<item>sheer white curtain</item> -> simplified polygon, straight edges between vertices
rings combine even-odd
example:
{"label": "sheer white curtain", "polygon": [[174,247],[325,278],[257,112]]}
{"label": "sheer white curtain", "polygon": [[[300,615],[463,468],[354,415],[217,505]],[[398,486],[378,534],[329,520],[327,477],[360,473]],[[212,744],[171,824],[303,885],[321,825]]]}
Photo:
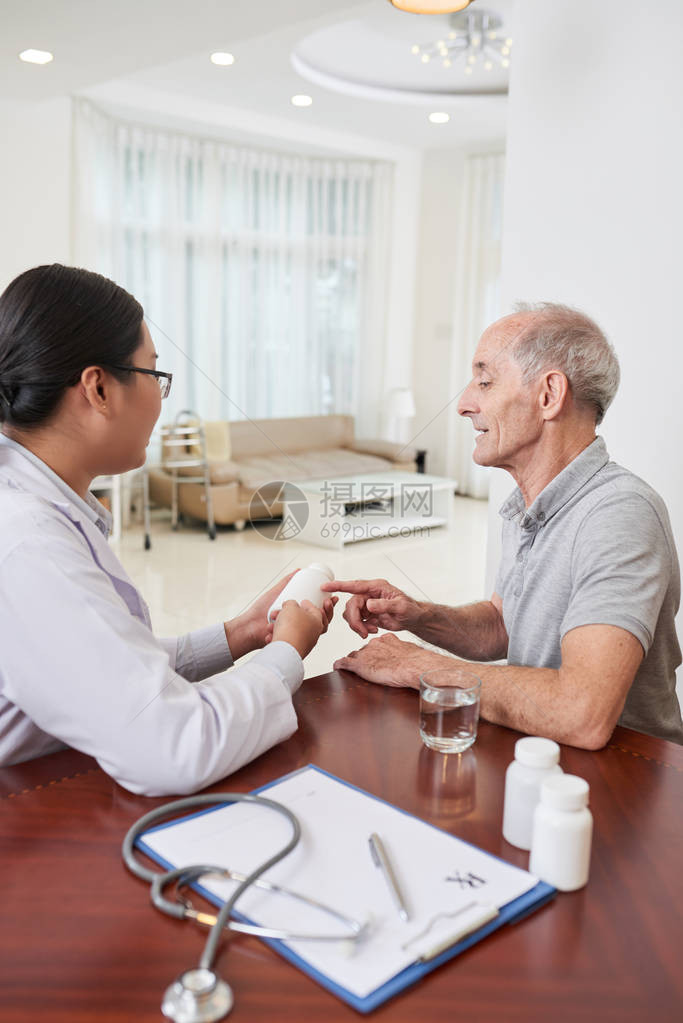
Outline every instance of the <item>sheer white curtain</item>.
{"label": "sheer white curtain", "polygon": [[[189,406],[208,419],[358,412],[360,365],[365,344],[384,344],[385,315],[383,282],[389,249],[392,165],[370,161],[312,158],[264,151],[117,120],[84,101],[76,101],[74,115],[75,250],[79,264],[106,274],[131,291],[143,304],[160,356],[159,367],[175,374],[167,413]],[[363,400],[380,400],[381,379],[369,396],[363,379]]]}
{"label": "sheer white curtain", "polygon": [[[501,315],[500,291],[502,205],[504,174],[504,156],[500,155],[472,156],[466,161],[458,235],[459,239],[454,300],[453,343],[451,358],[451,395],[458,395],[470,380],[472,357],[482,331]],[[458,480],[459,492],[477,497],[487,497],[490,472],[472,462],[474,435],[471,423],[457,415],[457,399],[449,407],[449,421],[447,459],[447,473]]]}

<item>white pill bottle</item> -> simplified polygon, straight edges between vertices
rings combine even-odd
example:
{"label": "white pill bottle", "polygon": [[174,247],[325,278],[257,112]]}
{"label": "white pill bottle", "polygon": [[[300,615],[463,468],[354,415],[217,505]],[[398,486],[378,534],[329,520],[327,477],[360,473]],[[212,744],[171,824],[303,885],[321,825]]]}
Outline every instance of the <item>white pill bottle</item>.
{"label": "white pill bottle", "polygon": [[559,762],[560,748],[554,741],[538,737],[524,737],[515,743],[515,759],[508,767],[506,773],[503,824],[503,836],[511,844],[521,849],[527,850],[531,848],[534,812],[540,800],[541,785],[546,778],[562,772]]}
{"label": "white pill bottle", "polygon": [[589,785],[584,779],[570,775],[560,775],[546,779],[541,786],[541,800],[535,812],[529,870],[542,880],[565,892],[577,890],[588,882],[593,821],[588,805]]}
{"label": "white pill bottle", "polygon": [[270,622],[274,613],[280,610],[286,601],[293,600],[300,603],[304,600],[308,600],[318,608],[322,608],[325,599],[332,596],[328,593],[324,593],[320,588],[322,584],[334,580],[334,573],[327,565],[314,563],[297,572],[287,584],[284,589],[271,606],[268,612],[268,621]]}

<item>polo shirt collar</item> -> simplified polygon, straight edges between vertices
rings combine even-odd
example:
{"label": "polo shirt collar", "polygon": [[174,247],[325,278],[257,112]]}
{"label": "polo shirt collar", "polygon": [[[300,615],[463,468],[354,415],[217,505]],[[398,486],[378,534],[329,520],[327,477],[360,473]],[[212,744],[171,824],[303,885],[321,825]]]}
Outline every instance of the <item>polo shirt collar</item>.
{"label": "polo shirt collar", "polygon": [[499,510],[500,516],[508,520],[519,518],[522,528],[529,529],[538,528],[554,516],[564,505],[568,503],[589,480],[608,463],[609,457],[603,437],[599,436],[547,484],[527,510],[520,489],[516,488]]}

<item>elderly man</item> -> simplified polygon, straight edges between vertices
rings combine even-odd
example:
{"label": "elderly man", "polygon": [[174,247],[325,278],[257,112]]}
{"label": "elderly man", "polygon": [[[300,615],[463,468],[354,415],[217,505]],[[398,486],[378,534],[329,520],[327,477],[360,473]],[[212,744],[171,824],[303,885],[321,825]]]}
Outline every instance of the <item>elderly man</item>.
{"label": "elderly man", "polygon": [[[458,412],[470,419],[477,434],[474,459],[480,465],[506,468],[518,486],[499,511],[503,519],[502,556],[491,600],[455,608],[416,601],[384,580],[333,582],[324,588],[352,593],[343,617],[363,639],[381,629],[406,631],[471,663],[507,659],[507,664],[468,664],[482,679],[481,716],[496,723],[587,749],[602,748],[617,724],[683,743],[681,715],[675,691],[675,671],[681,659],[674,623],[680,596],[679,567],[668,515],[663,501],[645,482],[610,460],[603,440],[595,432],[619,385],[617,356],[600,330],[587,316],[563,306],[549,304],[521,308],[485,330],[473,358],[473,377],[460,398]],[[348,668],[367,680],[388,685],[416,687],[424,670],[449,666],[453,659],[387,633],[337,661],[334,668]]]}

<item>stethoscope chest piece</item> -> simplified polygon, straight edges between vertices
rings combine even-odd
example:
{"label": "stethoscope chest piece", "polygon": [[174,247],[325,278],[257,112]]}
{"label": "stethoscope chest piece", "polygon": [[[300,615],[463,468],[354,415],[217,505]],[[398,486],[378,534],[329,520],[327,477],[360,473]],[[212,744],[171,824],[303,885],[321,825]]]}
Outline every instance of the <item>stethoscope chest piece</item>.
{"label": "stethoscope chest piece", "polygon": [[212,1023],[225,1017],[232,1009],[234,1000],[231,988],[210,969],[198,967],[186,971],[166,989],[162,1005],[162,1013],[176,1023]]}

